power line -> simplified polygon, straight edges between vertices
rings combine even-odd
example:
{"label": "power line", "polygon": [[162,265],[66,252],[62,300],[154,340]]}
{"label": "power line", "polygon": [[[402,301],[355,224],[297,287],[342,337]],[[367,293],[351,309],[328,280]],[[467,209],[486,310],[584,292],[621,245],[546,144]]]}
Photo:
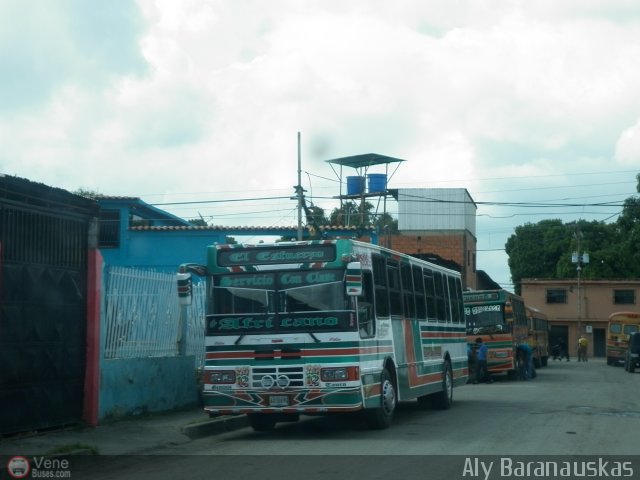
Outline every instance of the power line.
{"label": "power line", "polygon": [[152,203],[149,205],[156,206],[179,205],[199,204],[214,203],[226,203],[230,202],[251,201],[273,200],[277,200],[290,199],[290,196],[283,196],[281,197],[263,197],[249,198],[231,199],[213,200],[191,201],[176,202],[156,203]]}

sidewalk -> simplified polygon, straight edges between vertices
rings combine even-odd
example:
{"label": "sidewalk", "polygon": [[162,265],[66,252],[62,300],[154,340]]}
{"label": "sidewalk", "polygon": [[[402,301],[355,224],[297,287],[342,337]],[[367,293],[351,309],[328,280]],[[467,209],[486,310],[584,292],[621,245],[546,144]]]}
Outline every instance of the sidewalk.
{"label": "sidewalk", "polygon": [[245,415],[211,418],[199,407],[192,410],[152,414],[106,423],[97,427],[77,426],[30,434],[22,434],[0,439],[0,455],[21,455],[25,456],[65,454],[90,454],[109,455],[144,454],[163,446],[185,444],[197,438],[242,428],[248,425]]}

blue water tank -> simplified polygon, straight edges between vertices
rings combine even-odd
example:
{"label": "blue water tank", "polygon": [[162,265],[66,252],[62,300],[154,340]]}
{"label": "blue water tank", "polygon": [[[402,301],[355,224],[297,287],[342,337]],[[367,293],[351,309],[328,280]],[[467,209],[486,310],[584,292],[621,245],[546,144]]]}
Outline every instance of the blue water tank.
{"label": "blue water tank", "polygon": [[361,176],[347,176],[347,195],[359,195],[364,192],[365,182],[365,178]]}
{"label": "blue water tank", "polygon": [[387,175],[385,174],[368,174],[368,193],[381,193],[386,191]]}

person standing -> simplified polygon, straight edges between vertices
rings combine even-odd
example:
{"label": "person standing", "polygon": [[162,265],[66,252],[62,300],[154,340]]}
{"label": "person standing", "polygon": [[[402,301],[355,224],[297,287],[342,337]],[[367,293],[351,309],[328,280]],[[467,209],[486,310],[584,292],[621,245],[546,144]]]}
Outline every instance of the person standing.
{"label": "person standing", "polygon": [[566,361],[570,361],[570,359],[567,344],[563,339],[559,339],[560,355],[560,360],[561,360],[566,357]]}
{"label": "person standing", "polygon": [[488,353],[488,349],[486,345],[483,341],[481,337],[477,337],[475,341],[476,347],[476,374],[475,379],[473,383],[476,384],[480,382],[492,383],[493,381],[488,371],[487,362]]}
{"label": "person standing", "polygon": [[587,360],[588,341],[584,335],[581,335],[578,341],[578,361],[582,361],[586,362]]}
{"label": "person standing", "polygon": [[471,383],[475,381],[476,377],[477,363],[476,350],[475,345],[469,343],[467,344],[468,364],[468,370],[469,370],[467,383]]}

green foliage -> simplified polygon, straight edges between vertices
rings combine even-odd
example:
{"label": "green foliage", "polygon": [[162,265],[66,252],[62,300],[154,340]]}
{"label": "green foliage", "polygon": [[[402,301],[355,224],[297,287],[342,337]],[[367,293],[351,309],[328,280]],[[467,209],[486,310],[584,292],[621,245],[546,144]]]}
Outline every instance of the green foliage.
{"label": "green foliage", "polygon": [[[577,277],[577,265],[572,262],[572,252],[587,252],[589,256],[589,263],[581,267],[581,277],[587,279],[617,279],[640,278],[640,198],[631,197],[625,200],[623,209],[617,221],[609,224],[597,221],[583,221],[564,223],[559,219],[543,220],[534,224],[530,223],[516,227],[514,234],[509,237],[505,245],[510,270],[516,293],[521,292],[520,281],[525,278],[552,279],[567,279]],[[637,190],[640,194],[640,173],[636,178],[638,182]]]}
{"label": "green foliage", "polygon": [[87,198],[95,199],[100,197],[102,196],[99,192],[92,190],[86,189],[81,187],[72,192],[72,193]]}
{"label": "green foliage", "polygon": [[308,209],[311,217],[307,221],[313,221],[318,226],[326,226],[330,224],[329,219],[325,215],[325,211],[321,207],[315,206],[310,206]]}
{"label": "green foliage", "polygon": [[378,214],[374,224],[380,234],[393,234],[398,233],[398,220],[393,218],[389,213],[385,212],[386,213]]}
{"label": "green foliage", "polygon": [[333,210],[330,215],[329,222],[331,225],[354,226],[362,226],[371,224],[372,211],[374,207],[370,202],[364,202],[361,206],[352,201],[346,201],[342,206]]}
{"label": "green foliage", "polygon": [[200,226],[204,227],[208,226],[208,223],[201,217],[198,218],[188,219],[187,220],[191,225],[196,226]]}
{"label": "green foliage", "polygon": [[376,226],[379,233],[389,233],[393,234],[398,232],[398,221],[386,212],[377,214],[374,210],[374,205],[367,201],[361,206],[352,201],[347,201],[339,208],[334,209],[327,220],[327,224],[347,226]]}

